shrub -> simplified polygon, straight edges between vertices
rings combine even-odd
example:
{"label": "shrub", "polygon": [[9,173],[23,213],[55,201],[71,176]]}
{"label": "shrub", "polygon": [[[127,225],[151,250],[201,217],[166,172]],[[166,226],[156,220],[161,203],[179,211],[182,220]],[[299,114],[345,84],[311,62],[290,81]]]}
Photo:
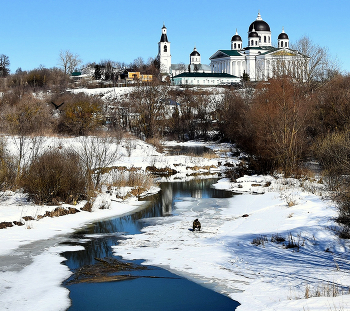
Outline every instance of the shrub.
{"label": "shrub", "polygon": [[58,132],[73,135],[85,135],[95,130],[102,125],[103,121],[102,115],[103,105],[103,101],[99,98],[95,96],[91,96],[81,93],[77,94],[66,94],[53,100],[55,102],[59,103],[59,104],[63,102],[64,104],[61,109],[60,119],[58,125]]}
{"label": "shrub", "polygon": [[15,181],[16,173],[16,166],[11,157],[10,157],[6,151],[6,145],[4,140],[0,140],[0,191],[4,191],[10,188],[14,185]]}
{"label": "shrub", "polygon": [[264,246],[266,245],[264,244],[268,242],[268,240],[266,236],[260,236],[255,238],[254,238],[252,242],[250,243],[257,246],[261,245]]}
{"label": "shrub", "polygon": [[46,104],[46,103],[41,100],[36,98],[31,94],[25,94],[13,105],[4,105],[1,109],[2,116],[3,118],[1,126],[2,130],[8,133],[15,135],[19,135],[42,134],[51,130],[53,121],[51,115],[50,110]]}
{"label": "shrub", "polygon": [[277,234],[273,235],[271,237],[271,242],[278,243],[280,243],[285,242],[285,238]]}
{"label": "shrub", "polygon": [[74,153],[70,151],[60,150],[53,150],[45,153],[33,161],[26,171],[22,180],[22,185],[24,189],[36,203],[57,203],[57,201],[63,201],[67,203],[73,203],[78,200],[86,198],[86,180],[84,179],[83,170],[78,156]]}

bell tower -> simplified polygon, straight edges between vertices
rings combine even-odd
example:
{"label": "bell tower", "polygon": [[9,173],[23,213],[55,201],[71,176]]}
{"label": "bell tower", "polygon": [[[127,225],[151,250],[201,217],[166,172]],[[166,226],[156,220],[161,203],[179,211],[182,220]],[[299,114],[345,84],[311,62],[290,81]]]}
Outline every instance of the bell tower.
{"label": "bell tower", "polygon": [[163,24],[162,30],[162,34],[160,40],[158,44],[158,57],[160,65],[160,72],[163,73],[170,73],[171,60],[170,47],[170,42],[168,41],[167,34],[167,28]]}

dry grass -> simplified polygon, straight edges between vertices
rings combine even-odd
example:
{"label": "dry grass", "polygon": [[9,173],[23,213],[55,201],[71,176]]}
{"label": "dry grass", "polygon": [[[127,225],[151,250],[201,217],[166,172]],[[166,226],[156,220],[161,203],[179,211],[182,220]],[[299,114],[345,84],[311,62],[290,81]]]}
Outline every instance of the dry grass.
{"label": "dry grass", "polygon": [[264,244],[268,242],[268,240],[266,236],[259,236],[259,237],[252,239],[254,240],[250,243],[257,246],[261,245],[264,246],[266,245]]}
{"label": "dry grass", "polygon": [[152,145],[156,148],[157,152],[162,153],[164,149],[163,144],[162,144],[160,139],[156,137],[152,137],[154,138],[148,138],[146,141],[147,143]]}
{"label": "dry grass", "polygon": [[202,156],[203,158],[208,159],[213,159],[218,158],[218,156],[215,152],[211,151],[207,152],[205,152]]}
{"label": "dry grass", "polygon": [[131,169],[129,170],[115,170],[111,173],[111,177],[110,182],[106,185],[109,187],[118,187],[116,188],[125,187],[130,187],[138,189],[142,188],[147,190],[151,188],[154,184],[153,178],[152,178],[151,174],[146,173],[137,171]]}
{"label": "dry grass", "polygon": [[313,288],[308,284],[306,285],[305,289],[304,298],[307,299],[313,297],[337,297],[341,295],[346,295],[350,293],[350,289],[335,283],[327,282],[329,283],[319,285]]}

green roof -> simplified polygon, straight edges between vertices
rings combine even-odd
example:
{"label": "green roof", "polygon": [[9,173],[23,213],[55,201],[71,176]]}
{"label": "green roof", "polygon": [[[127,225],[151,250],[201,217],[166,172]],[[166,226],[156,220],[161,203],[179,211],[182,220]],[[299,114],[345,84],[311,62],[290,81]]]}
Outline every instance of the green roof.
{"label": "green roof", "polygon": [[277,50],[279,49],[272,46],[260,46],[258,47],[248,47],[244,48],[244,50],[257,49],[261,50],[265,50],[272,51]]}
{"label": "green roof", "polygon": [[180,74],[173,77],[176,78],[180,78],[185,77],[192,78],[198,77],[207,78],[215,78],[213,77],[220,78],[239,78],[236,76],[225,73],[209,73],[191,72],[192,73],[186,72],[184,72]]}
{"label": "green roof", "polygon": [[229,56],[243,56],[236,50],[218,50],[228,55]]}
{"label": "green roof", "polygon": [[81,74],[81,72],[73,72],[72,71],[71,76],[80,76]]}
{"label": "green roof", "polygon": [[237,50],[218,50],[214,55],[210,57],[210,59],[223,58],[233,56],[238,56],[242,57],[244,55],[240,54]]}

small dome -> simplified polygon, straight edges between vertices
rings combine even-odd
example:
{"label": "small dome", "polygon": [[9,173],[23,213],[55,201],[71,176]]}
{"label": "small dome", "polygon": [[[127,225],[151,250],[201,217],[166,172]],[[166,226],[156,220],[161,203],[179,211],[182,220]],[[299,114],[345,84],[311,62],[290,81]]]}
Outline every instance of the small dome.
{"label": "small dome", "polygon": [[288,35],[284,32],[284,28],[283,27],[282,32],[283,33],[279,34],[278,39],[289,39]]}
{"label": "small dome", "polygon": [[278,37],[278,39],[289,39],[287,34],[285,33],[281,33]]}
{"label": "small dome", "polygon": [[191,56],[200,56],[200,55],[197,51],[193,51],[190,55]]}
{"label": "small dome", "polygon": [[232,37],[231,41],[242,41],[242,39],[238,34],[238,33],[236,28],[236,32],[235,35]]}
{"label": "small dome", "polygon": [[231,40],[232,41],[242,41],[242,38],[238,35],[234,35]]}
{"label": "small dome", "polygon": [[253,37],[259,37],[258,33],[255,31],[251,31],[253,32],[250,32],[248,37],[250,38]]}
{"label": "small dome", "polygon": [[200,54],[195,47],[193,51],[190,55],[191,56],[200,56]]}
{"label": "small dome", "polygon": [[257,31],[270,31],[270,27],[269,26],[266,22],[262,20],[260,13],[259,12],[257,19],[251,24],[249,28],[249,32],[251,32],[254,28]]}

